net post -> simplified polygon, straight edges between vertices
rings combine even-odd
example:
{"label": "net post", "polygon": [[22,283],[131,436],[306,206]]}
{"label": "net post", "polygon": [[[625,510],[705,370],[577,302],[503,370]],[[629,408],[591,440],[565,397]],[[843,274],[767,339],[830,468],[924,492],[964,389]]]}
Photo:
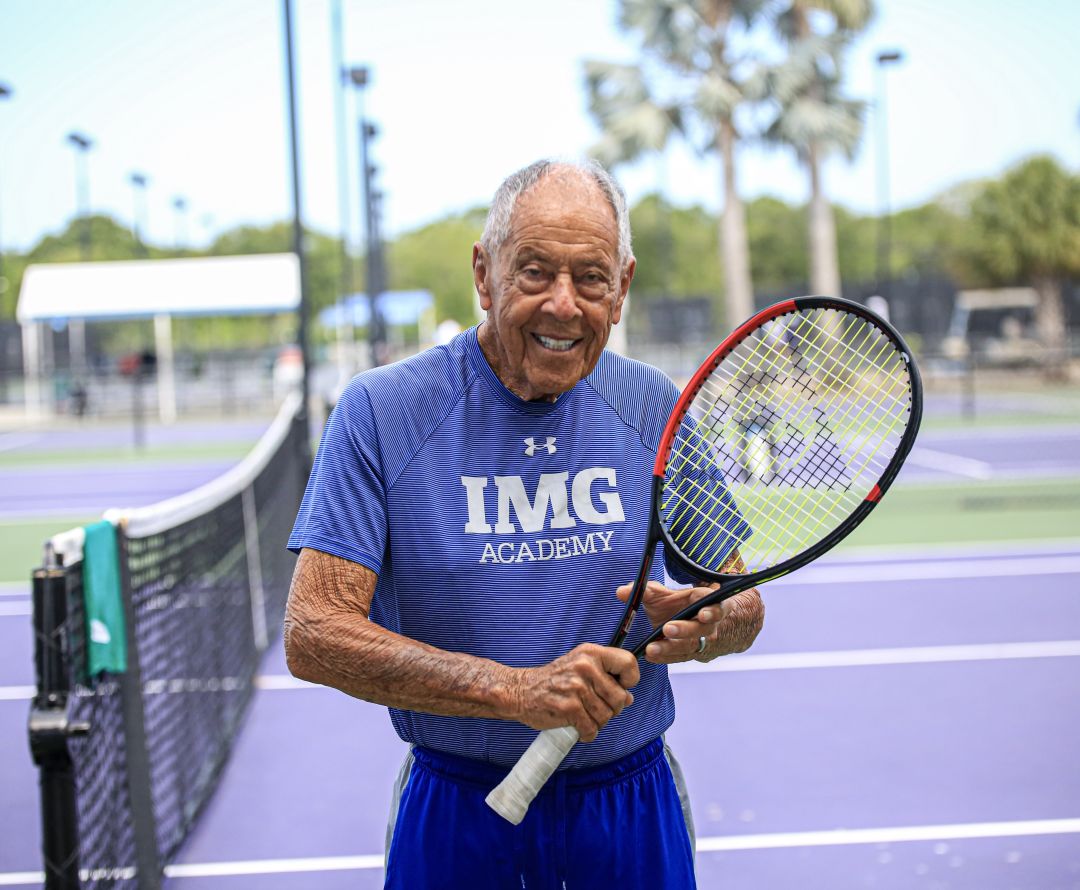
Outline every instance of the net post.
{"label": "net post", "polygon": [[80,887],[78,815],[76,799],[75,771],[68,746],[68,737],[80,728],[68,725],[67,705],[71,684],[67,653],[67,571],[57,563],[34,570],[32,577],[33,623],[35,638],[36,693],[31,706],[28,726],[31,754],[39,770],[43,854],[46,890],[76,890]]}
{"label": "net post", "polygon": [[127,670],[120,678],[121,695],[127,768],[127,784],[132,816],[139,890],[160,890],[163,864],[158,855],[156,818],[154,813],[151,788],[151,775],[146,735],[142,692],[143,688],[138,648],[137,617],[133,599],[125,530],[122,522],[117,526],[116,535],[119,559],[127,652]]}

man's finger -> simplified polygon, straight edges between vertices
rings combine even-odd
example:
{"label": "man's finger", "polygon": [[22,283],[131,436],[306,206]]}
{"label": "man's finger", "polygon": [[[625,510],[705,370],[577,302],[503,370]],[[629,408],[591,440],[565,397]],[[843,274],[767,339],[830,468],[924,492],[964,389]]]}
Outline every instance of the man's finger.
{"label": "man's finger", "polygon": [[605,646],[601,653],[601,663],[606,673],[618,678],[620,684],[625,690],[636,686],[640,679],[640,672],[636,660],[632,654],[625,650]]}

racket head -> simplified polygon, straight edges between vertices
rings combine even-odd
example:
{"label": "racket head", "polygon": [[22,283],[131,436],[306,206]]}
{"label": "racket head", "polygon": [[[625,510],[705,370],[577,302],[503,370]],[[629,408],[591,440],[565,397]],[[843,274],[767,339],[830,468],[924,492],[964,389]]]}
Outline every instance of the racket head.
{"label": "racket head", "polygon": [[[858,526],[892,483],[914,441],[922,416],[922,387],[918,370],[902,337],[889,323],[859,304],[837,298],[803,297],[770,306],[741,325],[711,353],[681,394],[662,436],[654,469],[654,519],[668,559],[686,571],[688,580],[719,581],[723,587],[692,611],[796,569],[829,550]],[[733,578],[727,563],[737,549],[746,571]]]}

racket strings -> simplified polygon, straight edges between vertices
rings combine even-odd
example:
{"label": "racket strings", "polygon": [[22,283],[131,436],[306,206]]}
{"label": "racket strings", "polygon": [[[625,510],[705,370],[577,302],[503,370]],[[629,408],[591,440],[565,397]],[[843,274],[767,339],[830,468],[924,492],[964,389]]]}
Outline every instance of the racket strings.
{"label": "racket strings", "polygon": [[[811,483],[823,481],[827,483],[839,482],[841,475],[833,473],[838,455],[838,449],[834,447],[826,449],[820,447],[819,454],[810,456],[807,464],[807,451],[813,440],[806,439],[807,447],[797,455],[785,445],[781,447],[781,457],[796,458],[801,469],[796,475],[796,482]],[[710,430],[711,435],[705,435],[706,439],[716,439],[718,423],[715,418]],[[764,363],[772,369],[783,369],[786,375],[787,368],[780,368],[774,358]],[[822,428],[826,427],[821,409],[814,409]],[[759,402],[758,413],[774,413]],[[737,414],[745,414],[746,404],[737,405]],[[739,371],[746,374],[746,366],[744,361]],[[681,468],[677,460],[675,468],[677,473]],[[703,421],[711,416],[707,413],[703,413]],[[807,390],[805,382],[800,382],[800,387]],[[824,466],[828,459],[828,469]],[[723,421],[723,415],[718,420]],[[702,466],[698,461],[697,466]]]}
{"label": "racket strings", "polygon": [[[868,393],[866,384],[853,394],[859,398],[850,398],[850,409],[845,415],[838,415],[834,410],[836,400],[839,396],[835,389],[831,400],[813,409],[822,428],[831,428],[839,439],[855,440],[867,436],[869,424],[874,420],[873,409],[904,388],[894,376],[891,391],[879,388],[873,393]],[[836,482],[841,475],[831,476],[830,472],[836,469],[835,460],[842,457],[837,447],[818,449],[806,465],[800,464],[794,481],[809,482],[817,481]],[[867,359],[872,364],[879,364],[883,354],[892,347],[890,341],[879,335],[875,353],[867,354],[868,341],[877,333],[875,328],[862,323],[862,338],[854,344],[847,342],[844,337],[834,338],[835,342],[826,357],[835,362],[835,349],[841,345],[861,359]],[[906,409],[906,404],[893,397],[892,407]],[[806,437],[806,447],[799,458],[807,457],[805,452],[815,440]],[[873,459],[877,449],[866,452],[867,460]],[[867,385],[873,379],[864,374],[861,378]],[[781,413],[791,408],[789,402],[780,408]],[[858,467],[854,475],[859,476],[866,467]],[[876,398],[867,406],[867,395],[872,395]],[[853,416],[858,422],[857,426],[850,422]],[[804,318],[800,324],[805,328],[807,323]],[[879,436],[879,445],[886,440]],[[780,457],[785,455],[782,447]]]}
{"label": "racket strings", "polygon": [[[800,520],[798,531],[807,531],[806,526],[807,520],[816,520],[821,514],[820,509],[811,510],[803,508],[794,511],[793,515],[789,518],[787,531],[790,538],[792,530],[791,526],[793,520]],[[815,466],[819,471],[822,460],[815,460],[811,459],[809,466],[804,466],[804,472],[798,475],[794,481],[806,483],[808,474],[821,476],[820,472],[815,473]],[[828,457],[830,466],[835,465],[835,457],[837,450],[834,446],[826,450],[832,454],[825,455],[826,448],[822,450],[821,459]],[[776,359],[777,351],[773,348],[766,351],[771,355],[762,363],[776,367]],[[816,479],[808,480],[815,484],[819,484],[830,481],[827,475],[824,480],[820,479]],[[775,514],[768,517],[775,522],[777,519]],[[820,520],[814,523],[819,527],[824,524]],[[745,372],[745,362],[741,368]],[[833,352],[837,344],[834,343]],[[762,342],[769,343],[767,339]],[[700,560],[700,552],[698,556]]]}
{"label": "racket strings", "polygon": [[736,346],[705,382],[672,446],[666,474],[662,512],[668,532],[688,557],[715,571],[738,545],[751,571],[776,564],[831,531],[865,499],[898,448],[910,409],[910,384],[906,362],[891,339],[859,316],[830,309],[780,316]]}
{"label": "racket strings", "polygon": [[[814,536],[821,537],[839,522],[830,521],[848,515],[864,498],[885,467],[887,462],[870,468],[872,459],[890,439],[887,435],[875,434],[877,446],[860,451],[857,443],[853,453],[848,454],[850,472],[846,473],[848,483],[841,492],[834,489],[838,497],[829,510],[821,510],[827,496],[817,498],[812,513],[806,509],[792,511],[783,528],[783,539],[803,545]],[[870,405],[883,403],[899,387],[895,385],[887,389],[877,386],[870,392],[875,380],[873,374],[857,373],[859,369],[850,368],[844,361],[845,372],[856,372],[854,378],[863,384],[853,391],[846,410],[838,415],[834,410],[838,397],[837,390],[825,409],[831,416],[833,432],[840,440],[855,443],[868,436],[868,424],[872,422],[873,414],[868,408],[867,396],[875,397]],[[862,331],[862,338],[850,350],[857,358],[867,359],[872,367],[886,351],[894,353],[891,342],[879,334],[876,328],[865,324],[857,317],[852,317],[846,334],[856,323]],[[784,556],[784,549],[778,546],[762,559],[767,564],[773,564]],[[845,337],[839,337],[827,354],[827,358],[835,363],[836,346],[850,347]],[[857,492],[851,489],[856,480],[866,480],[868,467],[874,473]],[[878,338],[877,350],[872,353],[866,352],[874,335]],[[840,453],[838,446],[833,443],[828,449],[830,457]],[[861,466],[855,461],[860,454],[866,454]],[[766,518],[780,521],[775,510]],[[894,452],[900,438],[896,438],[889,453]],[[862,422],[856,426],[851,420],[862,417]],[[906,377],[906,366],[896,368]],[[826,328],[825,340],[832,335]],[[906,415],[906,404],[902,407]],[[897,407],[901,404],[894,400]]]}
{"label": "racket strings", "polygon": [[[807,481],[807,474],[814,475],[821,475],[820,468],[821,461],[811,461],[810,466],[805,468],[805,472],[800,474],[802,483]],[[774,368],[779,364],[777,360],[779,352],[776,348],[767,349],[768,357],[761,362]],[[835,352],[836,347],[842,343],[844,338],[840,337],[839,342],[834,342],[831,352]],[[801,511],[801,517],[808,518],[811,514],[806,511]],[[827,456],[831,464],[835,462],[832,456]],[[827,449],[835,454],[836,447]],[[815,483],[820,483],[822,480],[811,480]],[[761,341],[769,343],[768,338]],[[787,368],[783,368],[784,372],[787,373]],[[742,368],[745,372],[745,362]],[[822,458],[827,457],[823,453]],[[838,338],[834,337],[834,341]]]}

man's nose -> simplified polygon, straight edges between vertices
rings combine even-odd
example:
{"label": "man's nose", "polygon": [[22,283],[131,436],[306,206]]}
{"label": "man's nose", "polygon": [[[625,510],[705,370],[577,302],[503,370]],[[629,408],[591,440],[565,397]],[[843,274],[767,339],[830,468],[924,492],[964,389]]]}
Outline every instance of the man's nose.
{"label": "man's nose", "polygon": [[550,297],[544,307],[561,320],[569,320],[578,316],[581,312],[577,304],[577,294],[572,276],[568,273],[559,273],[554,280]]}

